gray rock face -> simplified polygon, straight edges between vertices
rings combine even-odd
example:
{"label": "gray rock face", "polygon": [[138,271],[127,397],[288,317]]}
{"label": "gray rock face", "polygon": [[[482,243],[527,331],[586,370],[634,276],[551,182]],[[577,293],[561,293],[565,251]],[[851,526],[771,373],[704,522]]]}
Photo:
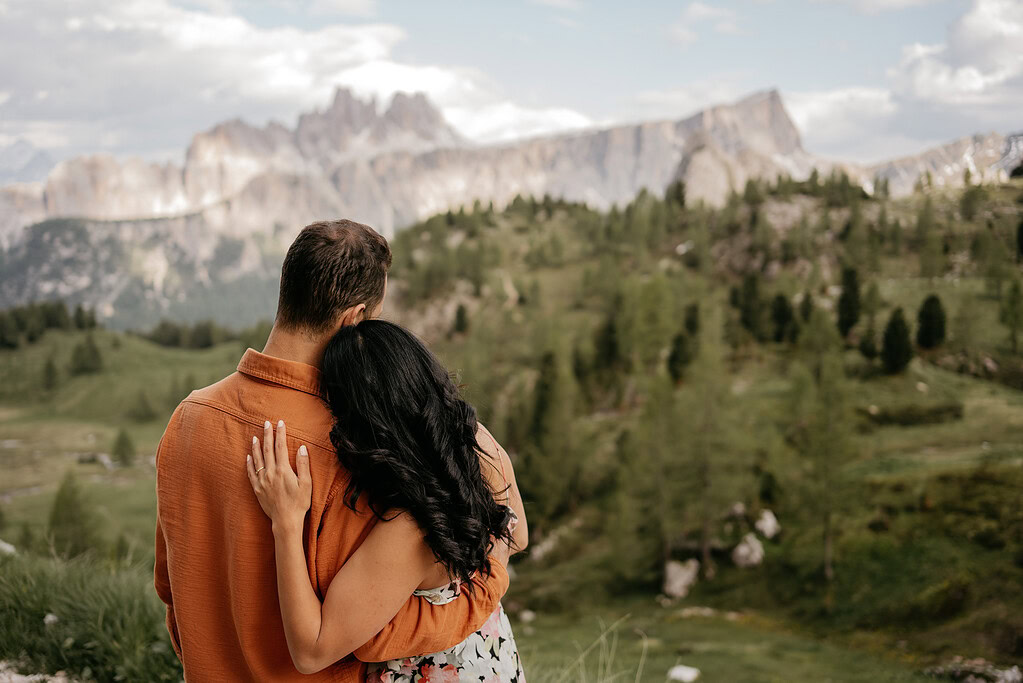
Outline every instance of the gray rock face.
{"label": "gray rock face", "polygon": [[864,179],[869,182],[878,177],[888,179],[890,192],[896,196],[912,193],[917,180],[930,173],[935,187],[962,187],[965,170],[970,170],[974,182],[1001,180],[1018,164],[1023,150],[1023,143],[1019,135],[1008,138],[998,133],[989,133],[960,139],[914,156],[906,157],[876,165],[864,169]]}
{"label": "gray rock face", "polygon": [[672,559],[666,563],[664,569],[664,581],[662,589],[665,595],[673,599],[685,597],[698,579],[700,564],[698,560],[692,558],[683,563]]}
{"label": "gray rock face", "polygon": [[[480,199],[502,207],[518,194],[559,196],[604,208],[630,201],[643,187],[659,193],[677,176],[690,183],[689,197],[717,204],[753,175],[806,174],[812,165],[776,91],[759,93],[732,105],[714,107],[679,121],[650,122],[482,147],[467,145],[423,95],[397,95],[382,113],[374,101],[363,101],[340,89],[327,109],[302,114],[293,130],[274,122],[260,128],[235,119],[195,136],[181,166],[96,155],[60,162],[43,184],[0,188],[0,243],[7,251],[0,279],[0,306],[58,296],[95,305],[108,324],[143,328],[164,315],[192,319],[211,316],[239,325],[270,314],[277,275],[267,264],[276,263],[297,229],[313,220],[343,216],[369,223],[386,235],[421,218]],[[265,291],[267,296],[260,306],[232,299]]]}
{"label": "gray rock face", "polygon": [[[750,178],[788,174],[801,179],[815,166],[826,172],[832,164],[813,159],[805,150],[777,91],[760,92],[733,104],[712,107],[681,120],[640,123],[481,147],[466,144],[423,95],[396,95],[385,110],[340,88],[327,108],[301,115],[293,129],[274,122],[260,128],[235,119],[194,136],[181,165],[95,155],[58,163],[43,183],[0,186],[0,245],[6,252],[0,272],[0,307],[57,296],[96,306],[108,324],[142,328],[164,314],[191,320],[214,315],[226,323],[242,324],[272,313],[277,274],[266,264],[276,264],[298,228],[314,220],[342,216],[368,223],[387,235],[426,216],[481,200],[501,207],[518,195],[554,195],[603,209],[630,201],[642,188],[659,193],[674,179],[685,180],[689,199],[719,205]],[[977,179],[985,173],[1003,173],[1023,153],[1023,140],[992,135],[963,140],[916,157],[853,171],[859,178],[890,177],[893,193],[911,190],[918,175],[930,169],[938,182],[960,182],[964,165],[974,164]],[[256,306],[250,302],[257,293],[266,293],[268,300]]]}
{"label": "gray rock face", "polygon": [[[98,155],[71,159],[59,164],[46,180],[42,211],[46,218],[72,216],[108,220],[147,219],[208,212],[207,220],[213,230],[239,230],[222,222],[221,203],[244,204],[243,213],[257,217],[240,229],[251,233],[267,232],[279,215],[250,185],[257,184],[278,198],[318,196],[317,204],[341,214],[371,222],[385,234],[435,212],[481,200],[503,205],[517,194],[550,194],[603,207],[628,201],[643,187],[659,193],[677,175],[693,183],[691,195],[717,205],[748,177],[789,172],[797,176],[808,174],[811,162],[776,90],[757,94],[732,105],[714,107],[683,120],[647,123],[529,140],[501,146],[469,147],[422,94],[395,96],[385,111],[378,113],[376,101],[361,101],[346,90],[338,90],[329,108],[301,115],[293,131],[275,122],[261,128],[234,119],[195,136],[180,166]],[[0,222],[6,235],[39,219],[39,207],[0,202]],[[299,216],[287,216],[289,226],[298,227]]]}
{"label": "gray rock face", "polygon": [[764,549],[760,540],[753,533],[749,533],[744,536],[742,540],[733,550],[731,556],[733,562],[737,567],[744,568],[749,568],[758,566],[763,562],[764,556]]}

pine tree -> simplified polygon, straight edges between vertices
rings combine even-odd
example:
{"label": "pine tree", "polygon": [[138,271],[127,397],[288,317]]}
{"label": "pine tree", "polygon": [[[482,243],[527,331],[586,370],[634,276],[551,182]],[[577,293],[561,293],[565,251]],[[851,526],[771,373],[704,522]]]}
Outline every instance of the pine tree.
{"label": "pine tree", "polygon": [[849,410],[846,384],[839,351],[832,349],[822,354],[819,366],[812,372],[805,369],[796,373],[793,383],[791,413],[794,417],[792,437],[798,451],[806,463],[809,476],[805,479],[809,506],[819,518],[822,526],[822,553],[824,578],[829,586],[824,605],[830,609],[832,598],[831,585],[834,579],[836,518],[840,510],[837,506],[844,497],[837,493],[843,482],[842,477],[843,467],[853,455],[852,417]]}
{"label": "pine tree", "polygon": [[868,287],[863,297],[862,308],[867,320],[868,327],[871,329],[876,329],[876,316],[880,309],[882,303],[879,288],[876,281],[872,281]]}
{"label": "pine tree", "polygon": [[884,331],[882,344],[881,355],[882,362],[885,372],[889,374],[898,374],[905,369],[912,357],[912,349],[909,329],[907,325],[901,308],[896,308],[892,313]]}
{"label": "pine tree", "polygon": [[1017,262],[1023,261],[1023,218],[1021,218],[1017,228],[1016,235],[1017,251],[1016,258]]}
{"label": "pine tree", "polygon": [[940,235],[933,233],[926,234],[920,247],[919,257],[920,269],[920,276],[930,278],[939,277],[944,273],[946,265],[946,257],[944,251],[944,244]]}
{"label": "pine tree", "polygon": [[804,323],[810,320],[814,307],[812,295],[808,290],[804,294],[800,303],[799,309],[800,317]]}
{"label": "pine tree", "polygon": [[859,341],[858,348],[862,356],[870,362],[877,358],[878,352],[875,329],[871,323]]}
{"label": "pine tree", "polygon": [[845,338],[858,321],[860,314],[860,289],[857,270],[853,268],[844,268],[842,275],[842,292],[838,301],[838,317],[837,322],[840,335]]}
{"label": "pine tree", "polygon": [[946,315],[940,300],[936,295],[932,294],[925,299],[918,313],[917,345],[924,349],[932,349],[938,347],[945,341],[946,333]]}
{"label": "pine tree", "polygon": [[526,435],[527,442],[523,455],[523,468],[519,481],[523,496],[534,504],[538,528],[543,528],[571,504],[571,497],[579,466],[572,449],[571,428],[576,397],[575,383],[571,371],[555,351],[547,351],[541,359],[537,383],[533,391],[532,411]]}
{"label": "pine tree", "polygon": [[82,330],[92,329],[95,325],[95,318],[93,314],[85,308],[82,304],[78,304],[75,308],[73,315],[73,319],[74,325],[77,329]]}
{"label": "pine tree", "polygon": [[1009,329],[1011,346],[1013,353],[1018,352],[1018,335],[1020,328],[1023,324],[1023,292],[1019,279],[1014,279],[1002,304],[1001,311],[1001,320]]}
{"label": "pine tree", "polygon": [[686,369],[692,361],[695,350],[695,346],[693,338],[687,332],[681,332],[673,338],[670,352],[667,361],[667,368],[673,382],[677,385],[682,379]]}
{"label": "pine tree", "polygon": [[12,315],[4,312],[0,311],[0,348],[4,348],[13,349],[18,347],[20,343],[20,335],[18,327]]}
{"label": "pine tree", "polygon": [[42,385],[46,391],[52,391],[57,387],[58,381],[58,371],[54,359],[51,355],[47,360],[44,366]]}
{"label": "pine tree", "polygon": [[759,277],[754,273],[749,273],[744,277],[739,296],[740,321],[743,327],[750,332],[754,339],[761,340],[765,339],[764,330],[764,317],[763,304],[759,292]]}
{"label": "pine tree", "polygon": [[145,391],[140,390],[134,403],[128,411],[127,416],[132,419],[138,422],[147,422],[156,418],[156,413],[151,404]]}
{"label": "pine tree", "polygon": [[452,334],[462,334],[467,332],[469,326],[468,319],[468,313],[464,304],[459,304],[456,310],[452,330]]}
{"label": "pine tree", "polygon": [[84,341],[79,343],[73,348],[70,367],[70,371],[72,375],[77,375],[95,373],[102,370],[103,364],[99,350],[92,335],[90,334],[85,337]]}
{"label": "pine tree", "polygon": [[687,305],[685,309],[683,326],[686,333],[694,337],[698,335],[700,331],[700,308],[698,303],[694,302]]}
{"label": "pine tree", "polygon": [[935,231],[935,219],[933,202],[930,196],[927,196],[922,206],[917,215],[915,240],[917,248],[921,248],[925,244],[927,239]]}
{"label": "pine tree", "polygon": [[48,535],[55,551],[63,557],[74,557],[96,547],[98,538],[93,512],[84,497],[72,472],[68,471],[61,483],[53,503],[49,518]]}
{"label": "pine tree", "polygon": [[124,467],[129,467],[134,463],[136,456],[136,452],[134,444],[126,430],[122,428],[118,433],[112,447],[112,455],[115,461]]}
{"label": "pine tree", "polygon": [[795,323],[795,315],[791,304],[788,298],[784,294],[778,293],[772,301],[771,310],[771,314],[773,326],[773,338],[775,342],[781,342],[791,337],[790,327]]}

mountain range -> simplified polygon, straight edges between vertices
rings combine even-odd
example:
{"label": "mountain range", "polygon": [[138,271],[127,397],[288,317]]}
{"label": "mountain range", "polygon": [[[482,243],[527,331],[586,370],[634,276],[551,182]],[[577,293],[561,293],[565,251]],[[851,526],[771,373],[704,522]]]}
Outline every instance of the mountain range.
{"label": "mountain range", "polygon": [[[97,306],[100,315],[116,326],[145,327],[163,316],[188,319],[214,316],[236,325],[272,313],[280,255],[300,226],[317,219],[342,216],[365,222],[387,235],[426,216],[480,201],[502,206],[518,195],[554,195],[603,209],[630,201],[642,188],[660,192],[675,179],[685,180],[689,199],[719,205],[750,178],[787,174],[797,178],[841,167],[869,188],[876,177],[887,178],[893,195],[909,193],[920,176],[929,173],[936,185],[960,185],[965,168],[979,178],[1006,174],[1023,157],[1023,136],[977,135],[911,157],[866,167],[818,159],[803,149],[799,133],[776,90],[759,92],[732,104],[711,107],[680,120],[645,122],[482,146],[471,144],[456,132],[424,95],[399,93],[384,107],[339,88],[327,108],[300,115],[293,129],[276,122],[259,127],[234,119],[194,136],[180,165],[98,155],[67,159],[52,167],[23,144],[12,154],[0,149],[0,182],[20,181],[0,188],[0,307],[57,296]],[[258,294],[267,301],[248,301]]]}

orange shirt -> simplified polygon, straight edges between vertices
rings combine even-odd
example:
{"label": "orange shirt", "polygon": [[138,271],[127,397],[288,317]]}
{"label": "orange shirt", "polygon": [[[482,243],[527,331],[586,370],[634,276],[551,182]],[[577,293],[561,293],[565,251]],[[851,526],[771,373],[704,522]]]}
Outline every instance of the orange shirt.
{"label": "orange shirt", "polygon": [[303,676],[294,668],[287,645],[278,601],[273,538],[270,521],[261,510],[248,481],[244,464],[253,436],[261,434],[264,421],[285,420],[293,467],[298,445],[308,446],[313,484],[311,509],[306,520],[305,542],[308,571],[314,589],[322,600],[334,575],[361,544],[378,520],[363,506],[353,512],[342,500],[347,477],[327,436],[334,419],[320,397],[318,368],[272,357],[248,349],[239,363],[237,372],[214,385],[191,393],[174,412],[158,449],[155,589],[167,606],[167,627],[188,681],[364,681],[366,661],[382,661],[440,651],[463,641],[492,615],[508,586],[508,575],[500,563],[493,563],[493,573],[472,596],[466,592],[456,601],[439,607],[413,596],[382,631],[352,655],[315,675]]}

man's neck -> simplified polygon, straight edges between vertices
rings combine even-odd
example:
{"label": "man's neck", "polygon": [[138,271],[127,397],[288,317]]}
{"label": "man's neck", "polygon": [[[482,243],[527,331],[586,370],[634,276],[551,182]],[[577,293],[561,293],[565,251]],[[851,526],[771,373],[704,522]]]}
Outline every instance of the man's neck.
{"label": "man's neck", "polygon": [[319,368],[322,363],[323,354],[329,337],[315,338],[300,331],[282,330],[276,325],[272,328],[262,352],[267,355],[286,360],[304,363]]}

